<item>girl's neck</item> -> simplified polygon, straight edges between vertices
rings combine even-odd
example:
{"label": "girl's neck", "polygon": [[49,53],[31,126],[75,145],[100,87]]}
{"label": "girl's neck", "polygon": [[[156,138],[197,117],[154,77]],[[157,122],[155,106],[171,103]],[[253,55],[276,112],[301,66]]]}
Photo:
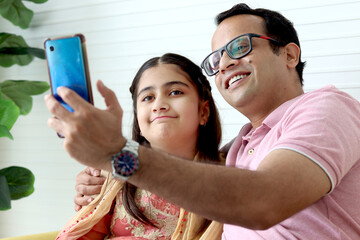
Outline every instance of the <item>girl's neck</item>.
{"label": "girl's neck", "polygon": [[173,146],[175,144],[171,143],[164,143],[160,145],[152,145],[152,148],[160,150],[172,155],[183,158],[191,160],[194,159],[195,156],[197,152],[196,149],[196,145],[194,146],[189,146],[189,144],[185,145],[177,144],[179,145]]}

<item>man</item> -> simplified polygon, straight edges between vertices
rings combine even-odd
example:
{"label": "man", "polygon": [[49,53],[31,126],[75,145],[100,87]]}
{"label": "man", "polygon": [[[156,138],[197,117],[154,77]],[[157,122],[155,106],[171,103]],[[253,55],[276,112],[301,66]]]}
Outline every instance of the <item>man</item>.
{"label": "man", "polygon": [[[230,148],[227,157],[227,167],[208,165],[187,161],[141,146],[131,148],[121,132],[122,111],[114,93],[99,81],[97,86],[107,105],[107,110],[99,110],[84,101],[71,90],[64,88],[59,90],[60,96],[76,110],[71,115],[52,97],[46,96],[47,107],[56,116],[47,122],[53,129],[65,136],[64,146],[70,155],[81,163],[95,168],[113,171],[113,161],[115,177],[126,180],[139,187],[150,191],[190,211],[224,223],[223,239],[356,239],[360,237],[360,207],[356,202],[360,194],[360,104],[354,99],[333,87],[327,87],[305,94],[302,89],[302,72],[304,65],[300,58],[300,47],[295,30],[290,22],[278,13],[263,9],[250,9],[246,4],[239,4],[218,16],[218,26],[212,38],[212,52],[201,65],[208,75],[215,75],[216,85],[226,101],[249,119],[250,123],[244,126]],[[118,168],[125,166],[118,156],[125,153],[121,150],[126,145],[132,159],[126,159],[135,166],[126,173]]]}

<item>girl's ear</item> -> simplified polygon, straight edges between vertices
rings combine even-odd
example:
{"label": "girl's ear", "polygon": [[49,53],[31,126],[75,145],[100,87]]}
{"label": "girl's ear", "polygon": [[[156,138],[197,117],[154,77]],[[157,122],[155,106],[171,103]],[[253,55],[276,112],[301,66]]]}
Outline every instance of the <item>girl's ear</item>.
{"label": "girl's ear", "polygon": [[206,123],[208,122],[209,115],[210,117],[210,112],[209,101],[207,100],[208,101],[203,101],[200,103],[199,116],[199,124],[203,126],[207,124]]}

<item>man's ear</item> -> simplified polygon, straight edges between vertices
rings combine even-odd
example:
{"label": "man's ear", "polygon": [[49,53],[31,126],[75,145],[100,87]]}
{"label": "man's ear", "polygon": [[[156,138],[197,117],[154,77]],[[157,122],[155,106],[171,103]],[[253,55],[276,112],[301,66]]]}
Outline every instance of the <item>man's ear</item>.
{"label": "man's ear", "polygon": [[210,117],[210,111],[209,102],[208,100],[206,101],[202,101],[200,104],[199,115],[200,113],[199,124],[202,125],[206,125],[206,124],[208,121],[209,115]]}
{"label": "man's ear", "polygon": [[288,43],[284,48],[286,59],[288,69],[289,68],[295,68],[299,62],[300,55],[300,51],[301,51],[298,45],[294,43]]}

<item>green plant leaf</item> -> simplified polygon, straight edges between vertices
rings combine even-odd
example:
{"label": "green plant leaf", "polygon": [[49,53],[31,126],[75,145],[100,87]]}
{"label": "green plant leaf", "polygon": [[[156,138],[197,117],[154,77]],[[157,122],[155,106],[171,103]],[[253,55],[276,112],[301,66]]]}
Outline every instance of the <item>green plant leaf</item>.
{"label": "green plant leaf", "polygon": [[11,208],[11,201],[10,192],[7,181],[5,176],[1,175],[0,176],[0,210],[7,210]]}
{"label": "green plant leaf", "polygon": [[12,89],[23,92],[30,95],[38,95],[43,93],[49,89],[49,85],[47,82],[41,81],[20,80],[19,80],[7,80],[5,81],[0,83],[0,88],[3,93],[4,93],[4,89],[9,90],[7,89]]}
{"label": "green plant leaf", "polygon": [[13,140],[13,136],[12,135],[6,126],[2,125],[0,125],[0,137],[7,137],[12,140]]}
{"label": "green plant leaf", "polygon": [[7,48],[0,48],[0,55],[5,55],[3,54],[12,55],[31,55],[37,57],[41,59],[45,59],[45,53],[44,49],[28,47],[9,47]]}
{"label": "green plant leaf", "polygon": [[24,0],[26,1],[30,1],[34,3],[39,4],[46,2],[48,1],[46,0]]}
{"label": "green plant leaf", "polygon": [[23,29],[28,28],[34,14],[32,10],[28,9],[22,2],[21,0],[1,0],[0,3],[0,13],[4,18],[8,20],[15,25],[18,26]]}
{"label": "green plant leaf", "polygon": [[3,98],[13,101],[20,109],[20,114],[24,115],[28,114],[31,110],[32,106],[32,100],[31,95],[37,95],[43,93],[49,89],[49,85],[47,82],[39,81],[17,80],[8,80],[0,83],[0,90],[3,94]]}
{"label": "green plant leaf", "polygon": [[[5,99],[3,99],[3,95],[1,96],[0,97],[0,125],[1,125],[6,127],[9,132],[16,121],[20,113],[20,109],[19,108],[13,101]],[[5,131],[4,129],[4,133],[6,133]]]}
{"label": "green plant leaf", "polygon": [[[16,48],[27,48],[29,47],[23,38],[24,37],[17,35],[3,32],[1,33],[0,34],[0,49],[6,49],[15,47]],[[7,67],[9,67],[15,64],[17,64],[21,66],[27,65],[33,60],[33,56],[30,54],[21,55],[7,54],[0,54],[0,66]],[[0,5],[0,10],[1,8],[1,3]]]}
{"label": "green plant leaf", "polygon": [[19,109],[14,102],[4,99],[2,99],[2,94],[0,90],[0,137],[7,137],[13,140],[13,136],[11,135],[10,130],[17,119],[20,113]]}
{"label": "green plant leaf", "polygon": [[5,176],[9,186],[10,194],[12,200],[15,200],[28,196],[34,192],[34,184],[35,178],[32,172],[24,167],[13,166],[11,167],[5,168],[0,170],[0,175],[1,175]]}

